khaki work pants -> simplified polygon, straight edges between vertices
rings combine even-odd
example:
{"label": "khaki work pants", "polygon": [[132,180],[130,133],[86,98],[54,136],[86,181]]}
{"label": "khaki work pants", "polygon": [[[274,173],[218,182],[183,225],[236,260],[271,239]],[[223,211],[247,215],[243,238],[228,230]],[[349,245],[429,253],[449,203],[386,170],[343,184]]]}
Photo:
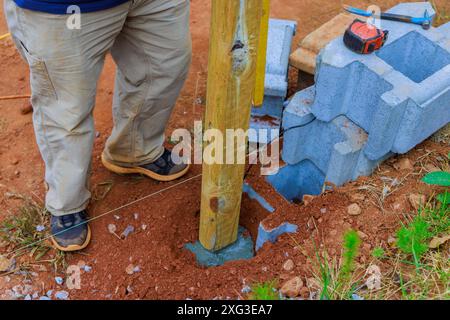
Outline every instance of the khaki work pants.
{"label": "khaki work pants", "polygon": [[105,56],[109,51],[117,64],[115,91],[113,101],[114,126],[103,153],[106,159],[117,165],[130,167],[151,163],[163,153],[164,132],[173,108],[187,76],[191,58],[191,41],[189,29],[189,0],[134,0],[110,9],[91,13],[81,13],[81,29],[67,28],[68,15],[57,15],[21,9],[11,0],[5,0],[5,9],[8,25],[19,50],[30,66],[34,128],[38,145],[45,163],[46,171],[45,179],[49,188],[46,198],[46,207],[54,215],[59,216],[79,212],[87,207],[91,195],[88,184],[95,133],[93,114],[98,79],[104,64]]}

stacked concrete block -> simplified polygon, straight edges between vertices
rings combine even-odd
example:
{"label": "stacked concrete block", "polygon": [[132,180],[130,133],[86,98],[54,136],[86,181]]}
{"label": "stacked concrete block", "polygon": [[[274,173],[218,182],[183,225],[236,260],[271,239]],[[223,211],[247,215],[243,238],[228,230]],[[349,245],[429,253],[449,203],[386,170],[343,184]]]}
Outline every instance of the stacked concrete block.
{"label": "stacked concrete block", "polygon": [[[389,39],[384,47],[374,55],[358,55],[346,49],[341,39],[335,40],[326,47],[319,57],[319,70],[316,77],[316,98],[312,106],[312,111],[319,120],[328,122],[340,115],[345,115],[370,135],[364,152],[369,159],[376,160],[390,152],[399,153],[406,153],[450,121],[449,105],[450,101],[450,44],[446,26],[424,30],[419,26],[405,23],[382,21],[382,28],[390,31]],[[401,13],[416,16],[422,16],[426,9],[430,15],[434,16],[434,10],[428,2],[401,4],[388,12]]]}
{"label": "stacked concrete block", "polygon": [[270,19],[269,26],[267,53],[266,75],[265,84],[265,95],[264,102],[262,107],[253,109],[253,115],[269,116],[280,119],[282,115],[283,105],[287,95],[288,85],[288,71],[289,57],[291,50],[292,41],[296,31],[297,26],[296,22],[286,20]]}
{"label": "stacked concrete block", "polygon": [[311,106],[314,100],[314,87],[310,87],[296,94],[284,111],[283,125],[284,133],[284,140],[282,156],[287,165],[281,169],[277,175],[267,177],[268,181],[288,200],[301,200],[304,194],[320,194],[325,181],[330,182],[336,185],[341,185],[362,175],[369,175],[377,165],[391,155],[390,153],[384,157],[374,161],[367,158],[363,151],[368,139],[367,133],[345,116],[339,116],[329,122],[318,120],[311,111]]}
{"label": "stacked concrete block", "polygon": [[318,168],[314,163],[309,160],[305,160],[298,163],[285,166],[275,175],[267,176],[268,182],[285,198],[290,201],[301,201],[303,195],[310,194],[320,194],[322,190],[322,187],[325,181],[325,174],[321,171]]}
{"label": "stacked concrete block", "polygon": [[[321,182],[316,177],[321,175],[323,180],[339,185],[363,175],[369,175],[378,164],[395,153],[406,153],[450,121],[450,24],[424,31],[420,26],[398,22],[382,21],[382,28],[389,30],[389,39],[384,47],[373,55],[359,55],[345,48],[341,37],[331,42],[319,55],[315,86],[297,93],[285,110],[283,117],[284,140],[283,159],[287,164],[278,175],[269,179],[277,189],[287,189],[285,196],[291,199],[293,192],[301,195],[310,190],[316,190],[320,188],[301,181],[307,170],[311,172],[312,180]],[[426,9],[432,17],[436,14],[428,2],[401,4],[388,12],[422,17]],[[300,176],[290,188],[284,185],[282,177],[292,175]]]}
{"label": "stacked concrete block", "polygon": [[[251,128],[256,130],[263,129],[267,130],[274,129],[276,133],[267,132],[267,136],[259,137],[259,142],[266,143],[271,141],[279,136],[279,132],[284,103],[286,99],[288,87],[288,71],[289,57],[291,50],[292,41],[296,31],[297,26],[296,22],[286,20],[270,19],[269,26],[267,56],[264,104],[258,108],[253,108],[252,115]],[[259,133],[254,137],[250,137],[250,142],[258,142]]]}

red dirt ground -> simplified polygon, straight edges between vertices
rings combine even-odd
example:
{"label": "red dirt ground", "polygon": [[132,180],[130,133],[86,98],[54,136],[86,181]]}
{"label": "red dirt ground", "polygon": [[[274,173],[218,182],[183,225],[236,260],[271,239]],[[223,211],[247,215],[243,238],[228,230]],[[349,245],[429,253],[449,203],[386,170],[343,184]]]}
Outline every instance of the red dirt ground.
{"label": "red dirt ground", "polygon": [[[368,261],[371,248],[386,244],[388,239],[398,227],[404,215],[413,211],[407,199],[410,192],[430,195],[438,190],[417,182],[424,173],[421,168],[429,162],[436,166],[442,165],[437,159],[446,155],[450,149],[448,145],[441,145],[428,141],[407,156],[416,166],[414,170],[398,171],[393,168],[394,159],[381,166],[373,177],[362,179],[316,198],[307,205],[290,205],[258,176],[256,167],[251,170],[248,181],[278,209],[271,217],[256,203],[244,197],[241,222],[255,236],[258,223],[267,217],[265,224],[274,226],[286,221],[299,225],[298,234],[282,236],[276,244],[267,244],[253,260],[234,262],[215,268],[205,269],[197,266],[193,255],[183,249],[185,243],[197,241],[198,232],[201,182],[197,179],[117,212],[92,222],[93,242],[85,252],[68,256],[69,264],[77,264],[81,259],[93,268],[91,272],[82,274],[82,289],[70,291],[70,299],[186,299],[239,298],[243,285],[259,281],[278,279],[282,281],[297,275],[305,279],[311,276],[310,264],[305,257],[314,253],[314,243],[327,248],[332,255],[339,255],[342,233],[351,227],[366,233],[360,263]],[[44,169],[34,138],[31,115],[21,115],[19,110],[25,101],[0,102],[0,221],[14,212],[21,202],[4,196],[8,191],[43,199],[45,194],[43,182]],[[99,157],[112,125],[111,107],[114,66],[109,56],[100,81],[95,113],[96,127],[99,134],[94,147],[92,186],[110,180],[113,184],[111,190],[103,200],[93,202],[90,211],[92,216],[96,216],[174,184],[163,184],[141,178],[122,177],[112,174],[102,167]],[[194,58],[189,78],[178,102],[167,133],[181,127],[192,128],[194,120],[201,119],[205,101],[210,0],[192,0],[192,29],[194,48]],[[273,0],[272,17],[297,20],[300,28],[294,43],[340,12],[341,0]],[[10,40],[2,40],[0,44],[0,96],[29,93],[27,68],[16,52]],[[402,185],[386,199],[381,208],[373,195],[357,188],[370,183],[382,187],[382,177],[405,178]],[[42,294],[50,289],[63,289],[54,282],[55,273],[36,268],[37,275],[31,279],[31,284]],[[108,232],[107,225],[115,223],[120,232],[131,224],[137,229],[125,240],[119,240]],[[375,3],[385,9],[399,2],[394,0],[372,1],[348,0],[348,4],[363,6]],[[6,289],[23,280],[20,275],[13,275],[8,283],[0,276],[0,298]],[[360,203],[363,213],[356,218],[347,215],[348,204]],[[124,271],[130,263],[139,266],[142,271],[130,276]],[[281,266],[289,258],[295,262],[295,269],[287,273]],[[193,177],[201,173],[201,166],[195,166],[188,177]],[[0,36],[8,31],[0,14]],[[446,0],[435,1],[442,6]],[[148,226],[144,231],[142,225]]]}

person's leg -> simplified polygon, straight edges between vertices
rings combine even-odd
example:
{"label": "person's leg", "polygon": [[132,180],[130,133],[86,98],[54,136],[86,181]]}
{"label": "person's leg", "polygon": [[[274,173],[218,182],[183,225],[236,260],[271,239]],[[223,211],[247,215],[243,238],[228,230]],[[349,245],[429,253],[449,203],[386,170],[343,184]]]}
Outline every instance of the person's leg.
{"label": "person's leg", "polygon": [[45,163],[46,171],[45,179],[48,185],[48,191],[46,197],[46,207],[54,217],[71,215],[79,213],[87,207],[91,195],[87,187],[94,136],[94,126],[92,112],[94,106],[97,82],[104,60],[105,53],[113,45],[115,38],[120,31],[128,13],[130,3],[108,10],[81,15],[81,30],[71,30],[66,27],[67,16],[49,14],[21,9],[11,0],[5,0],[5,6],[7,19],[10,30],[21,52],[29,63],[31,75],[32,102],[34,109],[33,120],[37,142]]}
{"label": "person's leg", "polygon": [[177,171],[179,167],[167,171],[167,175],[162,171],[155,175],[147,174],[147,169],[137,167],[149,164],[162,157],[167,160],[163,145],[164,141],[164,132],[174,106],[187,76],[191,60],[191,40],[189,28],[189,0],[154,0],[152,1],[135,1],[121,33],[118,37],[111,51],[118,66],[116,81],[116,90],[113,103],[114,123],[114,129],[107,143],[103,156],[105,166],[112,171],[120,173],[144,173],[158,180],[169,181],[182,175],[188,170]]}

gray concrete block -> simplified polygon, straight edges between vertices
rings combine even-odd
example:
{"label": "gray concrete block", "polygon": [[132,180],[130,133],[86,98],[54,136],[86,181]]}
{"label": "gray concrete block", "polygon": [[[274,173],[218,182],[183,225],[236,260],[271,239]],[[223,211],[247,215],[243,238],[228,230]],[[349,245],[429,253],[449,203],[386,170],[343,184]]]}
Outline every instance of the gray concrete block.
{"label": "gray concrete block", "polygon": [[[342,114],[368,133],[369,137],[364,151],[369,160],[377,160],[392,152],[399,153],[406,153],[450,121],[450,43],[446,25],[428,30],[424,30],[419,26],[400,22],[382,21],[382,28],[390,30],[389,39],[384,47],[374,55],[360,55],[352,52],[345,47],[341,37],[330,43],[320,54],[318,71],[316,75],[315,98],[311,108],[313,114],[321,121],[329,122]],[[435,13],[430,4],[426,2],[403,4],[395,7],[388,12],[420,16],[427,10],[433,17]]]}

